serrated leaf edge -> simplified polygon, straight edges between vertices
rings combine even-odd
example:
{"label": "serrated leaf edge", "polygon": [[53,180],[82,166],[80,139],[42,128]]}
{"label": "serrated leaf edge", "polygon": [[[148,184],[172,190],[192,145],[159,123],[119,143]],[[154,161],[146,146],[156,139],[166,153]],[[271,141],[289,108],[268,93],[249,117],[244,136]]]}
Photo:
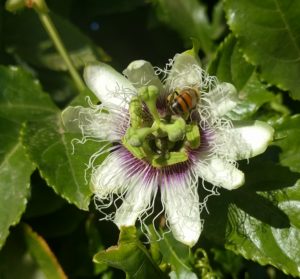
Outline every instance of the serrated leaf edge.
{"label": "serrated leaf edge", "polygon": [[[25,152],[29,159],[34,163],[40,174],[42,178],[46,181],[47,185],[53,189],[55,193],[65,199],[68,203],[76,205],[79,209],[83,210],[88,211],[90,201],[86,206],[82,206],[82,204],[70,200],[64,193],[60,193],[56,188],[54,184],[50,181],[51,179],[40,169],[39,168],[37,163],[31,155],[29,150],[27,146],[24,142],[24,138],[25,134],[24,132],[26,128],[27,124],[27,122],[25,122],[22,124],[21,133],[20,131],[21,140],[22,144],[25,149]],[[60,113],[59,111],[58,114]]]}

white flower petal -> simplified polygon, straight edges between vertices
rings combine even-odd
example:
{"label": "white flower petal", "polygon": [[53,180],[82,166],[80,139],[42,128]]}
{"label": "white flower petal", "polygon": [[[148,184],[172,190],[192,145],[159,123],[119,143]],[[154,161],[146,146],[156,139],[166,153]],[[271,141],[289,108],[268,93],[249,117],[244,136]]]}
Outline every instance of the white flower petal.
{"label": "white flower petal", "polygon": [[183,243],[191,247],[198,241],[202,228],[200,217],[199,202],[199,198],[197,193],[197,189],[196,185],[192,185],[191,181],[188,181],[187,177],[183,179],[179,177],[170,177],[162,180],[162,201],[165,206],[166,217],[174,238]]}
{"label": "white flower petal", "polygon": [[201,161],[197,166],[197,172],[200,177],[214,185],[222,187],[231,190],[238,188],[243,185],[245,180],[244,173],[236,168],[236,167],[225,160],[218,158],[207,158]]}
{"label": "white flower petal", "polygon": [[62,113],[62,120],[65,127],[68,132],[79,133],[86,137],[92,137],[98,139],[113,141],[120,141],[124,134],[125,134],[127,125],[129,125],[129,120],[126,120],[126,115],[122,114],[120,110],[116,111],[111,110],[111,113],[103,113],[95,111],[94,109],[81,107],[80,105],[75,107],[67,107]]}
{"label": "white flower petal", "polygon": [[154,85],[158,87],[160,92],[164,91],[163,90],[163,85],[158,77],[155,73],[152,65],[148,61],[142,60],[138,60],[131,62],[128,66],[123,72],[123,73],[133,85],[137,88],[139,88],[143,86]]}
{"label": "white flower petal", "polygon": [[237,105],[238,101],[238,96],[237,92],[235,88],[232,84],[228,83],[221,83],[216,86],[213,90],[211,90],[207,96],[208,100],[209,100],[212,113],[216,116],[222,116],[229,112],[231,110]]}
{"label": "white flower petal", "polygon": [[121,206],[117,210],[115,215],[114,222],[119,228],[123,226],[131,226],[135,225],[136,220],[147,211],[150,206],[151,208],[151,203],[152,197],[157,189],[157,182],[148,184],[144,182],[142,177],[139,177],[139,173],[133,178],[131,180],[132,182],[125,197]]}
{"label": "white flower petal", "polygon": [[242,123],[238,126],[236,126],[225,134],[222,136],[226,137],[227,146],[227,150],[223,150],[226,152],[228,158],[236,160],[247,159],[263,153],[271,142],[273,138],[274,130],[271,126],[264,122],[260,121],[253,121],[255,122]]}
{"label": "white flower petal", "polygon": [[200,85],[202,77],[204,73],[199,63],[194,56],[187,53],[177,54],[174,58],[174,62],[170,72],[166,81],[167,87],[173,90],[177,88],[192,87],[196,85]]}
{"label": "white flower petal", "polygon": [[128,186],[128,183],[126,179],[124,179],[124,173],[122,170],[123,161],[119,154],[117,150],[111,153],[93,173],[91,178],[92,190],[98,200],[110,198],[108,197],[113,194],[125,192]]}
{"label": "white flower petal", "polygon": [[116,71],[110,66],[104,63],[100,63],[91,64],[85,67],[84,74],[84,78],[86,83],[90,89],[98,97],[100,101],[108,107],[112,105],[128,108],[129,101],[136,91],[132,84],[122,75]]}

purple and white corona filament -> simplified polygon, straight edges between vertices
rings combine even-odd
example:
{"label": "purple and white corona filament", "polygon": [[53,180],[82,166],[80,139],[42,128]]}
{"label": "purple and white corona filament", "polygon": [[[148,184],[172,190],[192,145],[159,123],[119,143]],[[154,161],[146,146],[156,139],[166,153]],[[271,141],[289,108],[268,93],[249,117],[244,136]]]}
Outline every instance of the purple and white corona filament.
{"label": "purple and white corona filament", "polygon": [[[98,209],[102,211],[112,205],[116,205],[116,211],[104,217],[113,221],[118,227],[134,225],[137,220],[142,221],[153,213],[155,196],[160,192],[161,202],[168,225],[176,239],[187,245],[192,246],[198,241],[202,228],[200,215],[203,205],[199,200],[197,187],[199,179],[210,183],[216,187],[221,187],[231,190],[240,187],[244,182],[244,174],[236,166],[236,161],[249,158],[264,152],[273,137],[273,130],[268,124],[258,121],[245,123],[233,121],[225,115],[236,106],[239,100],[234,86],[228,83],[219,83],[216,78],[208,75],[200,66],[197,59],[188,52],[177,54],[164,70],[153,68],[149,62],[141,60],[132,62],[124,71],[125,77],[104,63],[92,64],[86,67],[84,77],[88,86],[101,101],[101,105],[92,105],[88,108],[80,107],[68,107],[62,115],[66,127],[77,125],[83,135],[83,141],[90,139],[113,143],[110,147],[101,149],[89,159],[92,170],[91,183]],[[200,94],[195,107],[183,115],[176,114],[170,109],[167,99],[173,91],[194,89]],[[93,161],[105,152],[109,154],[100,166],[96,166]],[[162,81],[158,77],[163,76]]]}

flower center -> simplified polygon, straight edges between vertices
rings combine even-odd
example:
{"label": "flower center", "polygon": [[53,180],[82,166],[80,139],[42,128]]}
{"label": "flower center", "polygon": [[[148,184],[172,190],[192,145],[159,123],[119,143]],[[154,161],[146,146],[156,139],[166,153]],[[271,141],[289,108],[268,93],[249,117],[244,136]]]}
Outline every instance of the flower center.
{"label": "flower center", "polygon": [[130,126],[122,140],[123,145],[137,158],[148,162],[154,167],[159,168],[183,162],[188,160],[188,149],[195,149],[200,147],[200,131],[198,125],[192,122],[187,122],[183,117],[173,114],[171,110],[162,117],[158,111],[156,104],[159,93],[157,86],[150,85],[139,89],[138,96],[132,99],[129,106],[130,122]]}

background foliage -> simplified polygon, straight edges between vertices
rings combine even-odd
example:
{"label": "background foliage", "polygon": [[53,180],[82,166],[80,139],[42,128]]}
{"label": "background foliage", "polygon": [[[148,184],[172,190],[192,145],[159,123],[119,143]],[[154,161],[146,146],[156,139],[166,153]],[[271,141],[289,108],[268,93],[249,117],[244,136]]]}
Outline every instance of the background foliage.
{"label": "background foliage", "polygon": [[70,103],[86,105],[84,98],[79,95],[79,91],[89,94],[84,86],[74,82],[68,72],[68,67],[45,30],[36,11],[27,7],[33,1],[13,0],[5,2],[0,2],[0,246],[0,278],[126,278],[159,278],[277,278],[300,277],[300,105],[300,2],[292,0],[225,0],[221,1],[195,0],[89,0],[85,1],[65,0],[48,0],[50,15],[77,70],[81,75],[83,67],[89,61],[101,60],[109,63],[121,72],[134,59],[145,59],[161,67],[174,55],[191,47],[191,38],[197,39],[200,46],[199,54],[205,68],[220,80],[234,83],[243,101],[231,113],[231,118],[240,120],[259,119],[266,121],[276,129],[275,140],[266,153],[239,165],[246,175],[246,183],[241,189],[230,192],[220,189],[220,196],[209,199],[204,229],[198,244],[191,250],[176,241],[168,233],[162,241],[144,245],[138,228],[128,228],[120,233],[112,223],[98,221],[100,217],[91,200],[92,194],[85,180],[85,167],[90,155],[101,147],[94,142],[76,146],[76,153],[72,152],[71,140],[81,136],[65,132],[60,117],[61,110]]}

